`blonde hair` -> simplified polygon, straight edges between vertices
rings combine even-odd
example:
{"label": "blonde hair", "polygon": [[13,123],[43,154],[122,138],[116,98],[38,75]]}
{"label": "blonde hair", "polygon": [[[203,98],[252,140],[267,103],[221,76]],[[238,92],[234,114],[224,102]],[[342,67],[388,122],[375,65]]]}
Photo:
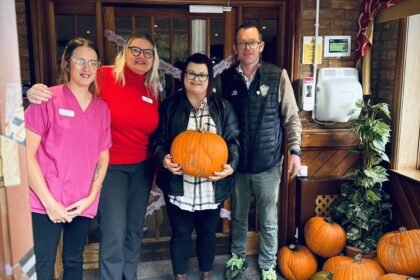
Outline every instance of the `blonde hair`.
{"label": "blonde hair", "polygon": [[153,60],[152,68],[147,72],[145,81],[145,85],[152,93],[157,100],[159,96],[159,75],[158,71],[159,65],[159,59],[155,43],[149,34],[144,34],[136,33],[129,38],[124,45],[123,49],[120,51],[116,57],[114,65],[113,74],[117,83],[121,83],[124,87],[125,83],[125,78],[124,71],[127,59],[127,56],[131,42],[135,39],[144,39],[152,44],[154,53]]}
{"label": "blonde hair", "polygon": [[[60,71],[61,73],[59,79],[59,83],[69,83],[70,79],[70,68],[71,62],[70,60],[73,53],[76,48],[84,46],[90,48],[95,51],[99,61],[100,59],[99,50],[95,44],[91,41],[87,39],[79,37],[71,40],[68,42],[64,50],[61,58]],[[93,96],[98,97],[98,85],[95,77],[93,81],[89,86],[89,90]]]}

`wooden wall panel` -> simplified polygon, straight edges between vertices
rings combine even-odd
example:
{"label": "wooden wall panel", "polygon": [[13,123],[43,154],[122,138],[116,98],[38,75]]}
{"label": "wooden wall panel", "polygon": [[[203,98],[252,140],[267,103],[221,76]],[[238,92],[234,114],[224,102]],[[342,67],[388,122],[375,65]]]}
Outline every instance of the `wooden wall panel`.
{"label": "wooden wall panel", "polygon": [[393,205],[393,219],[398,227],[403,226],[409,229],[416,229],[420,228],[420,182],[416,180],[411,179],[400,174],[394,171],[390,171],[390,180],[387,186],[389,188],[388,192],[390,193]]}

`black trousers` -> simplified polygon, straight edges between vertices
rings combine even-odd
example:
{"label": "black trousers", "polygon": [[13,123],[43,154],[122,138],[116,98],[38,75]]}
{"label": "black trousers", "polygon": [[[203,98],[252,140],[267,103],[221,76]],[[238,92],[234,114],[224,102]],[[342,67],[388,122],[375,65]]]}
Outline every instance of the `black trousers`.
{"label": "black trousers", "polygon": [[141,252],[141,245],[143,237],[143,227],[151,186],[153,175],[153,164],[151,160],[147,160],[136,164],[129,164],[109,165],[106,176],[104,180],[99,204],[98,219],[101,231],[100,248],[100,255],[99,280],[135,280]]}
{"label": "black trousers", "polygon": [[36,267],[37,279],[52,280],[54,273],[54,266],[56,258],[57,248],[61,232],[63,232],[63,251],[62,256],[64,271],[63,280],[83,280],[83,256],[84,246],[87,236],[91,220],[90,218],[82,217],[77,217],[70,223],[53,223],[46,214],[42,214],[32,213],[32,218],[34,241],[34,251],[36,259]]}
{"label": "black trousers", "polygon": [[197,236],[196,241],[196,250],[199,266],[199,270],[202,272],[207,272],[212,270],[213,262],[216,251],[216,233],[220,215],[221,205],[216,209],[191,212],[183,210],[169,202],[169,198],[165,195],[166,208],[172,231],[170,249],[174,275],[185,274],[191,253],[192,241],[192,233],[194,228]]}

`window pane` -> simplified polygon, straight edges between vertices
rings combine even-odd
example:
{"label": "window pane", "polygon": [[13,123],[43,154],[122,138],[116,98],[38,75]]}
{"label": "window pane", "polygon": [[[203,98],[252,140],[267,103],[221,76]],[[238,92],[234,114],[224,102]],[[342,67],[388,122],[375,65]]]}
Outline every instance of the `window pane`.
{"label": "window pane", "polygon": [[265,43],[265,47],[262,56],[263,60],[268,61],[272,63],[276,63],[276,53],[279,49],[279,46],[277,44],[277,20],[271,19],[267,20],[262,20],[262,24],[260,27],[261,32]]}
{"label": "window pane", "polygon": [[155,25],[154,25],[156,37],[155,38],[158,50],[159,57],[167,62],[171,63],[170,46],[170,37],[169,26],[170,26],[169,22],[169,18],[155,18]]}
{"label": "window pane", "polygon": [[55,18],[56,33],[57,39],[57,47],[58,63],[60,63],[60,59],[63,51],[68,41],[74,38],[75,37],[75,33],[73,21],[73,16],[71,15],[56,15]]}
{"label": "window pane", "polygon": [[220,19],[213,19],[211,20],[210,51],[210,57],[212,61],[212,64],[216,64],[221,61],[224,57],[224,41],[225,37],[224,30],[224,20]]}
{"label": "window pane", "polygon": [[135,31],[136,33],[151,34],[151,28],[150,21],[150,17],[146,16],[140,16],[135,18],[136,22],[136,29]]}
{"label": "window pane", "polygon": [[132,33],[132,28],[131,17],[127,16],[118,16],[115,18],[116,22],[116,34],[122,36],[125,40],[126,38],[127,40]]}
{"label": "window pane", "polygon": [[96,30],[96,18],[93,16],[77,16],[77,28],[78,32],[77,36],[78,36],[89,39],[96,43],[97,39]]}
{"label": "window pane", "polygon": [[[172,63],[171,59],[170,46],[171,41],[170,40],[170,32],[169,28],[170,24],[169,18],[155,18],[154,26],[155,40],[157,47],[158,54],[160,59],[168,63]],[[163,96],[168,96],[172,93],[173,85],[173,80],[171,76],[165,75],[161,71],[160,80],[164,91]]]}
{"label": "window pane", "polygon": [[188,29],[188,24],[187,19],[173,19],[173,44],[172,42],[175,63],[178,61],[182,61],[186,59],[187,58],[189,54],[188,39],[189,34]]}

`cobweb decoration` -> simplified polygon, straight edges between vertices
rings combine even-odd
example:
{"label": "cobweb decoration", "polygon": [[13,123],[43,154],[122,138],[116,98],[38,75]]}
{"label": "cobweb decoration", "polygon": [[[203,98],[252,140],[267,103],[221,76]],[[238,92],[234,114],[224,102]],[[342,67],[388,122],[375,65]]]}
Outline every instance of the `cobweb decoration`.
{"label": "cobweb decoration", "polygon": [[[171,64],[164,61],[164,60],[160,59],[159,71],[160,69],[166,74],[171,76],[176,79],[181,79],[181,70]],[[225,70],[229,68],[233,65],[235,58],[234,54],[230,56],[221,61],[217,64],[213,66],[214,77],[217,77],[219,75]],[[122,36],[118,35],[112,30],[106,29],[104,32],[104,36],[107,40],[116,44],[117,46],[122,47],[124,46],[126,40]]]}

